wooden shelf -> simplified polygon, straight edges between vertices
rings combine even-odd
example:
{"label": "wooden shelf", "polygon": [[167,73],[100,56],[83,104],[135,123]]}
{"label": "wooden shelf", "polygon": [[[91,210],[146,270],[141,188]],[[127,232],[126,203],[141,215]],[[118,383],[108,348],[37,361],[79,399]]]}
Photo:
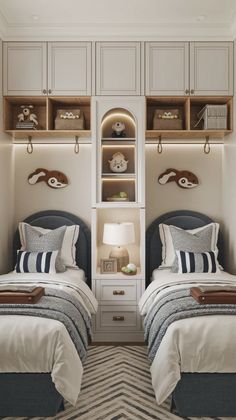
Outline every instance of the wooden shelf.
{"label": "wooden shelf", "polygon": [[206,139],[204,138],[208,136],[211,138],[219,138],[221,139],[232,132],[232,130],[147,130],[146,133],[146,141],[147,143],[149,139],[154,139],[158,140],[159,136],[161,136],[163,140],[172,138],[180,139],[178,138],[193,139]]}
{"label": "wooden shelf", "polygon": [[89,130],[5,130],[6,133],[10,135],[15,139],[26,139],[26,141],[30,135],[33,138],[39,138],[52,137],[56,138],[57,137],[65,137],[65,138],[78,136],[80,138],[90,138],[91,136],[91,131]]}

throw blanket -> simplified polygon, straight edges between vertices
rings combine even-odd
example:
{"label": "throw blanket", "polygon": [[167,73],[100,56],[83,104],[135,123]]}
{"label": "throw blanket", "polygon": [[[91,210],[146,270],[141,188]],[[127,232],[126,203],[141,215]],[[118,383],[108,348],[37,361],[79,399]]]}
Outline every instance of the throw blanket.
{"label": "throw blanket", "polygon": [[168,327],[174,322],[182,319],[202,316],[207,315],[236,315],[236,305],[228,304],[215,304],[201,305],[195,301],[195,300],[190,294],[190,288],[182,289],[178,291],[171,291],[166,293],[151,309],[145,318],[144,323],[145,335],[145,339],[148,343],[148,356],[150,361],[153,362],[155,356]]}
{"label": "throw blanket", "polygon": [[84,307],[78,300],[66,292],[50,288],[45,288],[45,295],[35,304],[0,304],[0,315],[22,315],[47,318],[54,319],[64,324],[71,338],[80,357],[81,361],[85,361],[88,344],[88,337],[91,337],[92,326],[91,325],[91,319]]}

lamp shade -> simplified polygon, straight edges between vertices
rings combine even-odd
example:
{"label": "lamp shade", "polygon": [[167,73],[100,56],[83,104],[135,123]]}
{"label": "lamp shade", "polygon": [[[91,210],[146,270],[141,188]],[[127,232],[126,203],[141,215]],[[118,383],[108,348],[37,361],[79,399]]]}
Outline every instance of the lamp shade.
{"label": "lamp shade", "polygon": [[133,243],[135,242],[134,224],[130,222],[125,222],[127,223],[105,223],[104,225],[103,238],[103,243],[109,245],[120,246]]}

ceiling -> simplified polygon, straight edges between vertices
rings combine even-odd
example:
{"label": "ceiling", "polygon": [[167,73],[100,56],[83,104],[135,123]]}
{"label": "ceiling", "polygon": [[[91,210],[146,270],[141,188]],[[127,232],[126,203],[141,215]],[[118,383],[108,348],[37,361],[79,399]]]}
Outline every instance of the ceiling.
{"label": "ceiling", "polygon": [[141,39],[207,39],[233,39],[236,34],[236,0],[230,0],[95,0],[0,0],[0,35],[5,40],[43,39]]}

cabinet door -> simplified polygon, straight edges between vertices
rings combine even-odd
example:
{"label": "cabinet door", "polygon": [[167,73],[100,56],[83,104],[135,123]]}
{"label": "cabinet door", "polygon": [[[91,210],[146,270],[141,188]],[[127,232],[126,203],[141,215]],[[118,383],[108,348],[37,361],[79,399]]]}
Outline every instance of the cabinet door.
{"label": "cabinet door", "polygon": [[188,94],[189,84],[189,42],[146,42],[146,95],[181,95]]}
{"label": "cabinet door", "polygon": [[140,95],[140,42],[99,42],[96,46],[96,58],[97,62],[96,73],[96,95]]}
{"label": "cabinet door", "polygon": [[47,84],[46,53],[46,43],[34,42],[31,43],[27,42],[18,43],[10,42],[6,42],[4,45],[3,87],[4,95],[24,95],[29,96],[46,94]]}
{"label": "cabinet door", "polygon": [[48,45],[48,84],[49,94],[58,95],[91,95],[91,43],[81,42],[50,42]]}
{"label": "cabinet door", "polygon": [[197,95],[233,95],[233,42],[192,42],[190,45],[190,85],[191,93]]}

